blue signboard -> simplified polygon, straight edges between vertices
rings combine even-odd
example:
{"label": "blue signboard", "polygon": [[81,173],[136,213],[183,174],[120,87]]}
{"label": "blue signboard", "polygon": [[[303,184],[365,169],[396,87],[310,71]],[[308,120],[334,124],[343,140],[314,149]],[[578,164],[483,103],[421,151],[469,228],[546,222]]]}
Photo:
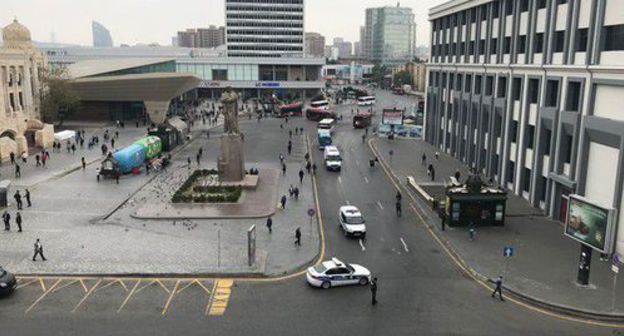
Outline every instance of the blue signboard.
{"label": "blue signboard", "polygon": [[504,256],[507,257],[512,257],[514,253],[514,251],[513,247],[504,247]]}
{"label": "blue signboard", "polygon": [[271,88],[273,88],[280,87],[280,83],[278,82],[256,82],[256,87]]}

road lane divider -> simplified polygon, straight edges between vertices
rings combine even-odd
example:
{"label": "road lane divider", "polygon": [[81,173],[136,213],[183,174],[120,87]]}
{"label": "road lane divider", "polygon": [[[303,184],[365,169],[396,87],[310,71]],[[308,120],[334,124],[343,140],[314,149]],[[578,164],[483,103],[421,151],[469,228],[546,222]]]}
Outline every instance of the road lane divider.
{"label": "road lane divider", "polygon": [[359,239],[359,243],[363,252],[364,251],[366,250],[364,243],[363,245],[363,240],[361,239]]}
{"label": "road lane divider", "polygon": [[409,253],[409,250],[407,245],[406,242],[405,242],[403,237],[401,237],[400,240],[403,245],[405,251]]}
{"label": "road lane divider", "polygon": [[233,280],[229,279],[216,280],[210,303],[209,304],[208,315],[213,316],[222,316],[225,312],[229,303],[229,299],[231,294],[231,289],[233,285]]}
{"label": "road lane divider", "polygon": [[62,279],[58,279],[56,282],[43,293],[37,298],[33,304],[26,309],[25,313],[27,313],[30,311],[50,293],[53,291],[56,286],[60,283]]}
{"label": "road lane divider", "polygon": [[377,204],[381,210],[384,210],[384,208],[381,202],[381,200],[380,202],[378,199]]}

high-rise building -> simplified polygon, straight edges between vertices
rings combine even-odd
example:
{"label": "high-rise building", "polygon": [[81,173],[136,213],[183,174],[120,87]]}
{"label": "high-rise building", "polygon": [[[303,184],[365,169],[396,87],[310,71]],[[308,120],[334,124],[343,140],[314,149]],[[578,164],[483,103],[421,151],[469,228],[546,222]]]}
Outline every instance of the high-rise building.
{"label": "high-rise building", "polygon": [[338,49],[338,57],[341,58],[349,57],[352,55],[352,51],[353,47],[352,43],[344,40],[344,39],[340,37],[336,37],[333,41],[333,46]]}
{"label": "high-rise building", "polygon": [[367,33],[366,26],[361,26],[360,29],[359,39],[360,47],[360,55],[358,56],[361,56],[365,58],[369,58],[369,51],[370,47],[369,46],[370,44]]}
{"label": "high-rise building", "polygon": [[624,253],[624,117],[620,103],[624,94],[624,20],[621,1],[549,1],[503,0],[478,1],[455,0],[429,10],[429,18],[432,28],[426,99],[425,140],[464,162],[511,192],[526,199],[534,206],[543,209],[549,217],[566,222],[570,194],[579,194],[592,203],[615,209],[616,247],[619,253]]}
{"label": "high-rise building", "polygon": [[359,42],[354,42],[353,47],[353,55],[356,56],[361,56],[362,54],[361,42],[357,41]]}
{"label": "high-rise building", "polygon": [[112,47],[113,43],[112,38],[108,29],[101,24],[95,21],[92,21],[92,25],[93,47]]}
{"label": "high-rise building", "polygon": [[325,47],[325,37],[319,33],[311,32],[305,32],[305,52],[306,56],[320,57],[324,57]]}
{"label": "high-rise building", "polygon": [[413,59],[415,46],[415,28],[414,15],[411,8],[401,7],[397,5],[396,7],[390,7],[370,8],[366,9],[366,25],[364,34],[366,38],[365,48],[367,52],[367,57],[371,60],[386,65],[394,65],[406,63]]}
{"label": "high-rise building", "polygon": [[224,44],[225,42],[225,27],[217,27],[212,25],[208,28],[188,29],[185,31],[181,31],[177,33],[177,46],[191,48],[214,48]]}
{"label": "high-rise building", "polygon": [[228,56],[235,57],[303,57],[304,51],[304,0],[225,0],[226,11],[226,40]]}

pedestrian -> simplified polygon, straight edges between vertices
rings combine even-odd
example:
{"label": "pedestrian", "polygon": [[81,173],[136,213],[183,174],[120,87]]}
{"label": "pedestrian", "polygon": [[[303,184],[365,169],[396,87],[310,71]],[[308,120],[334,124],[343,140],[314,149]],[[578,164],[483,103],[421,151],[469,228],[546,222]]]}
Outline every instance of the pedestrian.
{"label": "pedestrian", "polygon": [[73,143],[71,147],[72,153],[73,154],[75,154],[76,148],[75,142],[74,145]]}
{"label": "pedestrian", "polygon": [[45,167],[48,156],[47,151],[42,150],[41,159],[42,166]]}
{"label": "pedestrian", "polygon": [[304,169],[300,169],[299,174],[300,184],[304,183],[303,182],[303,179],[305,175],[304,171],[302,170]]}
{"label": "pedestrian", "polygon": [[119,137],[119,132],[117,131],[115,131],[115,139],[118,139]]}
{"label": "pedestrian", "polygon": [[279,155],[279,157],[280,163],[283,164],[284,162],[285,157],[284,156],[281,152]]}
{"label": "pedestrian", "polygon": [[426,160],[427,158],[425,153],[423,153],[422,156],[421,163],[423,166],[426,165]]}
{"label": "pedestrian", "polygon": [[291,184],[288,190],[289,194],[289,198],[291,198],[292,200],[294,193],[294,188],[292,184]]}
{"label": "pedestrian", "polygon": [[505,301],[502,294],[502,289],[503,277],[504,276],[500,275],[499,276],[495,281],[495,288],[491,296],[493,299],[494,297],[495,299],[497,292],[501,301]]}
{"label": "pedestrian", "polygon": [[436,160],[439,160],[440,153],[437,151],[436,150],[435,155]]}
{"label": "pedestrian", "polygon": [[22,232],[22,218],[20,212],[17,212],[16,217],[16,223],[18,228],[18,232]]}
{"label": "pedestrian", "polygon": [[313,164],[312,165],[312,174],[315,175],[316,173],[317,167],[315,163]]}
{"label": "pedestrian", "polygon": [[27,162],[27,158],[28,156],[26,152],[24,151],[22,154],[21,159],[22,157],[22,162],[26,164]]}
{"label": "pedestrian", "polygon": [[434,181],[435,179],[435,170],[432,166],[431,173],[431,181]]}
{"label": "pedestrian", "polygon": [[5,227],[5,231],[10,231],[10,219],[11,217],[7,210],[5,210],[2,216],[4,223]]}
{"label": "pedestrian", "polygon": [[293,192],[294,192],[295,201],[296,200],[298,200],[299,196],[299,192],[300,192],[298,187],[295,187]]}
{"label": "pedestrian", "polygon": [[372,305],[376,305],[377,303],[377,298],[376,300],[378,285],[378,281],[377,277],[376,277],[372,279],[370,283],[370,287],[372,298]]}
{"label": "pedestrian", "polygon": [[310,174],[311,170],[311,165],[310,161],[307,161],[306,164],[305,168],[306,168],[307,173]]}
{"label": "pedestrian", "polygon": [[36,164],[37,168],[39,166],[41,166],[41,162],[39,154],[37,154],[35,156]]}
{"label": "pedestrian", "polygon": [[309,152],[306,152],[305,156],[304,154],[304,159],[309,162],[310,157]]}
{"label": "pedestrian", "polygon": [[402,209],[401,202],[400,200],[397,200],[396,205],[396,212],[398,217],[401,217],[402,213]]}
{"label": "pedestrian", "polygon": [[31,207],[32,206],[31,201],[30,193],[28,189],[25,189],[25,198],[27,203],[27,207]]}
{"label": "pedestrian", "polygon": [[285,207],[287,200],[286,195],[283,195],[281,198],[280,202],[281,204],[282,209],[285,209]]}
{"label": "pedestrian", "polygon": [[190,171],[191,167],[191,160],[190,156],[188,157],[187,158],[187,167]]}
{"label": "pedestrian", "polygon": [[113,148],[114,150],[115,146],[115,140],[113,137],[111,140],[111,148]]}
{"label": "pedestrian", "polygon": [[10,154],[10,158],[11,164],[15,164],[15,156],[14,152],[11,152]]}
{"label": "pedestrian", "polygon": [[115,176],[116,184],[119,184],[120,174],[121,173],[116,173]]}
{"label": "pedestrian", "polygon": [[303,135],[304,129],[303,127],[300,127],[300,134]]}
{"label": "pedestrian", "polygon": [[198,151],[198,155],[201,157],[203,157],[203,149],[201,146]]}
{"label": "pedestrian", "polygon": [[300,129],[296,127],[295,130],[295,135],[298,135],[298,130]]}
{"label": "pedestrian", "polygon": [[273,225],[272,217],[268,217],[267,220],[266,225],[269,231],[269,233],[272,233],[272,223]]}
{"label": "pedestrian", "polygon": [[454,175],[455,179],[459,182],[460,176],[461,178],[461,174],[459,170],[459,169],[457,169]]}
{"label": "pedestrian", "polygon": [[42,259],[44,261],[48,260],[44,257],[43,252],[43,247],[41,243],[39,238],[37,238],[35,243],[34,244],[34,254],[32,260],[35,261],[38,254]]}
{"label": "pedestrian", "polygon": [[301,246],[301,231],[299,227],[298,227],[295,232],[295,237],[296,239],[294,244],[297,246]]}
{"label": "pedestrian", "polygon": [[200,156],[199,152],[196,157],[197,165],[199,168],[200,164],[201,154]]}
{"label": "pedestrian", "polygon": [[288,155],[290,155],[292,151],[292,141],[290,140],[289,139],[287,147]]}
{"label": "pedestrian", "polygon": [[292,138],[292,130],[289,130],[289,139]]}
{"label": "pedestrian", "polygon": [[17,208],[18,210],[22,210],[22,197],[19,191],[18,189],[14,195],[14,199],[16,200]]}
{"label": "pedestrian", "polygon": [[469,239],[470,241],[474,241],[475,235],[476,235],[476,231],[475,226],[473,221],[472,220],[469,224]]}
{"label": "pedestrian", "polygon": [[284,176],[286,173],[286,163],[283,162],[282,165],[282,170]]}
{"label": "pedestrian", "polygon": [[431,164],[429,164],[427,168],[427,174],[430,175],[431,175],[431,171],[433,170],[433,165]]}
{"label": "pedestrian", "polygon": [[85,170],[86,168],[86,161],[84,157],[81,157],[81,159],[82,169]]}
{"label": "pedestrian", "polygon": [[148,161],[147,163],[146,161],[145,166],[146,175],[149,175],[150,171],[150,165]]}

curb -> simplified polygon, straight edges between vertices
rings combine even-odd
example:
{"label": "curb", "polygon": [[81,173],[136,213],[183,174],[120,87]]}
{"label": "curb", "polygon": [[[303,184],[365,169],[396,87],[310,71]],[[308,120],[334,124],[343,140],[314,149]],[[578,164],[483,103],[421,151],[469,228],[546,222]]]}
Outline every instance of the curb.
{"label": "curb", "polygon": [[[612,323],[616,322],[619,323],[624,322],[624,315],[604,313],[572,307],[547,301],[521,292],[507,286],[503,285],[503,287],[509,295],[530,306],[563,315],[595,321]],[[423,222],[424,225],[429,228],[431,233],[445,246],[450,254],[461,264],[460,271],[485,283],[493,284],[495,280],[491,279],[477,271],[466,262],[456,250],[450,241],[438,232],[438,228],[428,222]],[[371,138],[368,142],[369,147],[379,159],[380,163],[385,166],[388,171],[392,173],[391,179],[396,181],[401,188],[405,188],[394,172],[380,153],[377,147],[374,143],[375,139]],[[427,213],[423,215],[430,217]],[[413,190],[419,194],[417,190]]]}

